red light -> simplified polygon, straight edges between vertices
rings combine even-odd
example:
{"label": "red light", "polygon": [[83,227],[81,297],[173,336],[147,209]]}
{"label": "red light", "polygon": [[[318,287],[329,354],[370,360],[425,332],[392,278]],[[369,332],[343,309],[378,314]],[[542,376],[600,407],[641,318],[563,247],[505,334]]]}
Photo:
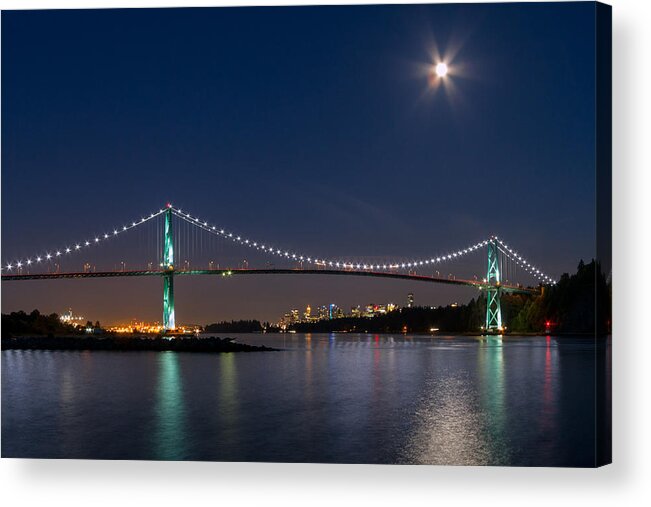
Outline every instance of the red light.
{"label": "red light", "polygon": [[551,324],[550,321],[546,321],[546,327],[550,327]]}
{"label": "red light", "polygon": [[166,205],[167,208],[171,208],[172,206],[172,204],[168,202]]}

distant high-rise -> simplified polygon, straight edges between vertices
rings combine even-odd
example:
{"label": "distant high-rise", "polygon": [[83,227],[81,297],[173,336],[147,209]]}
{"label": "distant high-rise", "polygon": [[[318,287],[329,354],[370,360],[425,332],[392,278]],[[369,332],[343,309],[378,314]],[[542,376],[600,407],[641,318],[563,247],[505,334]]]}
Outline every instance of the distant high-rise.
{"label": "distant high-rise", "polygon": [[407,306],[408,308],[412,308],[414,305],[414,297],[413,293],[408,293],[407,298]]}

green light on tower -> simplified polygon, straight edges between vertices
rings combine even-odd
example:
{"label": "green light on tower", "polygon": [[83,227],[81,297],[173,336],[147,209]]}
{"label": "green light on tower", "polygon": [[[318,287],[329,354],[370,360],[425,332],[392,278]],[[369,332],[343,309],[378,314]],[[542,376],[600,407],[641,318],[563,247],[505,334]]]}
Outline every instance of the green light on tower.
{"label": "green light on tower", "polygon": [[175,329],[174,291],[174,255],[173,238],[172,215],[172,207],[168,206],[165,216],[163,255],[163,261],[165,273],[164,276],[163,313],[163,325],[164,331],[170,331]]}
{"label": "green light on tower", "polygon": [[486,279],[488,285],[487,292],[486,320],[485,329],[488,332],[502,332],[503,328],[502,323],[500,298],[501,294],[499,264],[499,252],[495,240],[491,239],[488,244],[488,267]]}

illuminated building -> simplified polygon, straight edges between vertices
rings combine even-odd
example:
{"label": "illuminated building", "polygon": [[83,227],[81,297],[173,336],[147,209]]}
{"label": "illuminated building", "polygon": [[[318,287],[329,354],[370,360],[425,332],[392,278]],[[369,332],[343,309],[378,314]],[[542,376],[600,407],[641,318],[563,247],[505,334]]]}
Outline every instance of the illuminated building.
{"label": "illuminated building", "polygon": [[[164,332],[164,326],[159,322],[150,323],[134,319],[130,324],[122,324],[106,328],[106,331],[119,334],[159,334]],[[202,331],[201,325],[191,324],[186,325],[179,325],[172,331],[179,334],[197,334]]]}
{"label": "illuminated building", "polygon": [[63,313],[59,318],[61,322],[67,324],[71,325],[75,327],[81,327],[84,323],[83,321],[84,317],[80,316],[75,316],[69,307],[68,311]]}
{"label": "illuminated building", "polygon": [[312,307],[308,304],[301,317],[298,309],[293,309],[283,315],[278,322],[278,326],[283,330],[287,330],[291,325],[301,323],[311,323],[326,320],[338,319],[348,317],[365,317],[369,318],[389,313],[398,309],[397,305],[393,303],[388,303],[384,305],[374,304],[367,304],[362,311],[360,305],[351,307],[350,313],[346,314],[343,309],[333,302],[329,304],[316,307],[316,312],[312,313]]}

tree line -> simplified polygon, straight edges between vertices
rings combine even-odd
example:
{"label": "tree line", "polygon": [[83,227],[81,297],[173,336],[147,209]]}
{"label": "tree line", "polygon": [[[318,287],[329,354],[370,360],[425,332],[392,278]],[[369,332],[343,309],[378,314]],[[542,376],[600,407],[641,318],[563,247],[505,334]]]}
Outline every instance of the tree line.
{"label": "tree line", "polygon": [[[501,297],[502,318],[508,332],[535,333],[594,333],[605,334],[610,332],[611,322],[611,288],[599,266],[594,260],[587,264],[581,260],[574,275],[563,274],[557,284],[543,286],[540,295],[503,293]],[[435,329],[440,332],[455,333],[477,333],[485,323],[486,297],[481,295],[466,304],[434,308],[424,307],[405,308],[380,316],[337,319],[294,324],[289,327],[298,332],[313,332],[428,333]]]}

